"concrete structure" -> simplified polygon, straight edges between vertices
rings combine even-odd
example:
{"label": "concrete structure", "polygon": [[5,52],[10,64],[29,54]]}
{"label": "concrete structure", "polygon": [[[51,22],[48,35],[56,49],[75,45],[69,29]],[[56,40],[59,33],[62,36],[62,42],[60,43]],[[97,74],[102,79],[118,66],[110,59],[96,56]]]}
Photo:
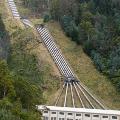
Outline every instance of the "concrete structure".
{"label": "concrete structure", "polygon": [[62,107],[48,106],[44,106],[40,105],[42,106],[37,106],[37,108],[40,112],[41,110],[43,114],[43,120],[120,120],[120,111],[110,110],[106,110],[92,109],[76,108]]}

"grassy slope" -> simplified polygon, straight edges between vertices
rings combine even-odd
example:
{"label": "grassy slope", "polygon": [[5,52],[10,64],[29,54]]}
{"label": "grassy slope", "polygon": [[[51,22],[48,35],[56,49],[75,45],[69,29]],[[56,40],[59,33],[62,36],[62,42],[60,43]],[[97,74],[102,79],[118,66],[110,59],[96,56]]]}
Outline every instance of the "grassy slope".
{"label": "grassy slope", "polygon": [[[22,42],[22,41],[27,39],[28,38],[32,39],[27,43],[25,50],[25,53],[31,55],[29,56],[35,55],[38,61],[38,67],[39,67],[43,74],[44,83],[47,83],[47,86],[44,86],[44,98],[45,96],[46,100],[49,100],[48,95],[53,93],[58,89],[59,77],[60,74],[55,65],[51,59],[51,58],[48,52],[42,44],[38,44],[38,36],[35,35],[37,34],[32,32],[34,31],[30,29],[25,29],[22,24],[21,24],[19,20],[18,21],[14,19],[13,18],[11,13],[9,9],[8,8],[7,2],[6,2],[3,0],[0,3],[0,13],[2,14],[2,18],[4,22],[6,29],[9,33],[10,39],[10,43],[13,50],[16,51],[18,50],[18,47],[14,46],[16,42],[17,43]],[[15,68],[15,70],[19,70],[21,67],[22,66],[18,63],[22,62],[19,60],[18,61],[16,60],[20,58],[22,60],[24,59],[19,57],[19,56],[13,53],[13,57],[9,59],[11,60],[10,65],[11,68]],[[30,63],[33,64],[37,64],[34,60],[33,62],[35,63]],[[27,62],[28,61],[24,62],[26,65],[27,67]],[[48,57],[49,59],[49,60],[47,59]],[[50,100],[51,104],[53,101],[51,102]],[[13,64],[14,62],[14,66]]]}
{"label": "grassy slope", "polygon": [[97,71],[92,61],[83,51],[82,47],[77,45],[72,41],[71,42],[70,38],[66,37],[58,23],[54,22],[49,22],[48,25],[48,27],[56,42],[59,46],[66,58],[69,62],[71,66],[77,75],[80,80],[90,89],[93,94],[97,95],[101,101],[103,101],[107,107],[114,109],[120,109],[120,95],[115,89],[111,82],[104,76]]}

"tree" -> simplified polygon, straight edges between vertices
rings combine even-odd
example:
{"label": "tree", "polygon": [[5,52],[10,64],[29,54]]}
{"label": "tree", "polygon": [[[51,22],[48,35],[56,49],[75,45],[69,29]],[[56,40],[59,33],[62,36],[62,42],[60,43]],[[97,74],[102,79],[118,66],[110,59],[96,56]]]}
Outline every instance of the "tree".
{"label": "tree", "polygon": [[19,98],[24,108],[31,109],[29,108],[33,108],[36,106],[34,105],[40,104],[44,101],[43,100],[42,92],[39,86],[35,85],[36,84],[31,84],[29,81],[24,79],[20,76],[15,76],[15,87],[17,98]]}
{"label": "tree", "polygon": [[87,40],[90,41],[90,37],[93,33],[94,35],[94,29],[92,24],[88,21],[82,21],[80,24],[81,29],[83,29],[87,36]]}
{"label": "tree", "polygon": [[19,118],[15,118],[17,117],[13,115],[11,111],[4,109],[0,109],[0,120],[17,120],[15,119],[20,120]]}
{"label": "tree", "polygon": [[12,76],[11,76],[6,63],[5,61],[0,61],[0,99],[2,99],[6,97],[13,98],[11,97],[15,97],[15,93],[14,86],[14,84],[13,86],[14,82],[12,78]]}
{"label": "tree", "polygon": [[47,5],[48,5],[46,0],[21,0],[23,1],[23,5],[24,5],[32,10],[33,12],[38,14],[39,12],[39,14],[43,12],[47,9]]}
{"label": "tree", "polygon": [[58,20],[59,22],[59,0],[51,0],[50,5],[50,11],[52,18]]}
{"label": "tree", "polygon": [[95,52],[96,51],[92,51],[91,53],[92,59],[93,59],[96,66],[99,71],[103,72],[105,68],[104,64],[103,59],[100,54]]}

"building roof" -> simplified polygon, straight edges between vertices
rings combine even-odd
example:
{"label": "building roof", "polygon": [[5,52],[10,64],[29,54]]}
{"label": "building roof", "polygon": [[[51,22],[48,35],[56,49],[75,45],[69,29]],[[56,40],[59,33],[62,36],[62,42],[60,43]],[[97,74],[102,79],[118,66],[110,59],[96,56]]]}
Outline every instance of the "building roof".
{"label": "building roof", "polygon": [[38,107],[38,110],[45,110],[46,109],[52,111],[59,111],[70,112],[74,112],[87,113],[100,114],[113,115],[120,115],[120,111],[114,110],[107,110],[93,109],[79,108],[64,107],[48,106],[40,105],[36,106]]}

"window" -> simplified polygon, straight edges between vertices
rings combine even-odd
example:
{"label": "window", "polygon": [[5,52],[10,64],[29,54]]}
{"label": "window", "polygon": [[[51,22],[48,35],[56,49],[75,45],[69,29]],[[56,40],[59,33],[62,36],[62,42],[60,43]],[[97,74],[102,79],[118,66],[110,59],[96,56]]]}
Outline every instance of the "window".
{"label": "window", "polygon": [[51,120],[56,120],[56,117],[51,117]]}
{"label": "window", "polygon": [[72,113],[68,113],[68,115],[74,115]]}
{"label": "window", "polygon": [[59,112],[59,114],[64,115],[64,112]]}
{"label": "window", "polygon": [[64,120],[64,118],[59,118],[59,120]]}
{"label": "window", "polygon": [[48,117],[43,117],[43,120],[48,120]]}
{"label": "window", "polygon": [[76,116],[81,116],[81,114],[80,113],[76,113]]}
{"label": "window", "polygon": [[48,113],[48,111],[44,111],[44,113]]}
{"label": "window", "polygon": [[86,117],[90,117],[90,114],[85,114]]}
{"label": "window", "polygon": [[117,119],[117,116],[112,116],[112,119]]}
{"label": "window", "polygon": [[52,112],[52,114],[56,114],[56,112]]}
{"label": "window", "polygon": [[93,115],[93,117],[99,117],[99,115]]}
{"label": "window", "polygon": [[108,118],[108,116],[104,116],[101,118]]}
{"label": "window", "polygon": [[51,117],[51,120],[53,120],[53,117]]}

